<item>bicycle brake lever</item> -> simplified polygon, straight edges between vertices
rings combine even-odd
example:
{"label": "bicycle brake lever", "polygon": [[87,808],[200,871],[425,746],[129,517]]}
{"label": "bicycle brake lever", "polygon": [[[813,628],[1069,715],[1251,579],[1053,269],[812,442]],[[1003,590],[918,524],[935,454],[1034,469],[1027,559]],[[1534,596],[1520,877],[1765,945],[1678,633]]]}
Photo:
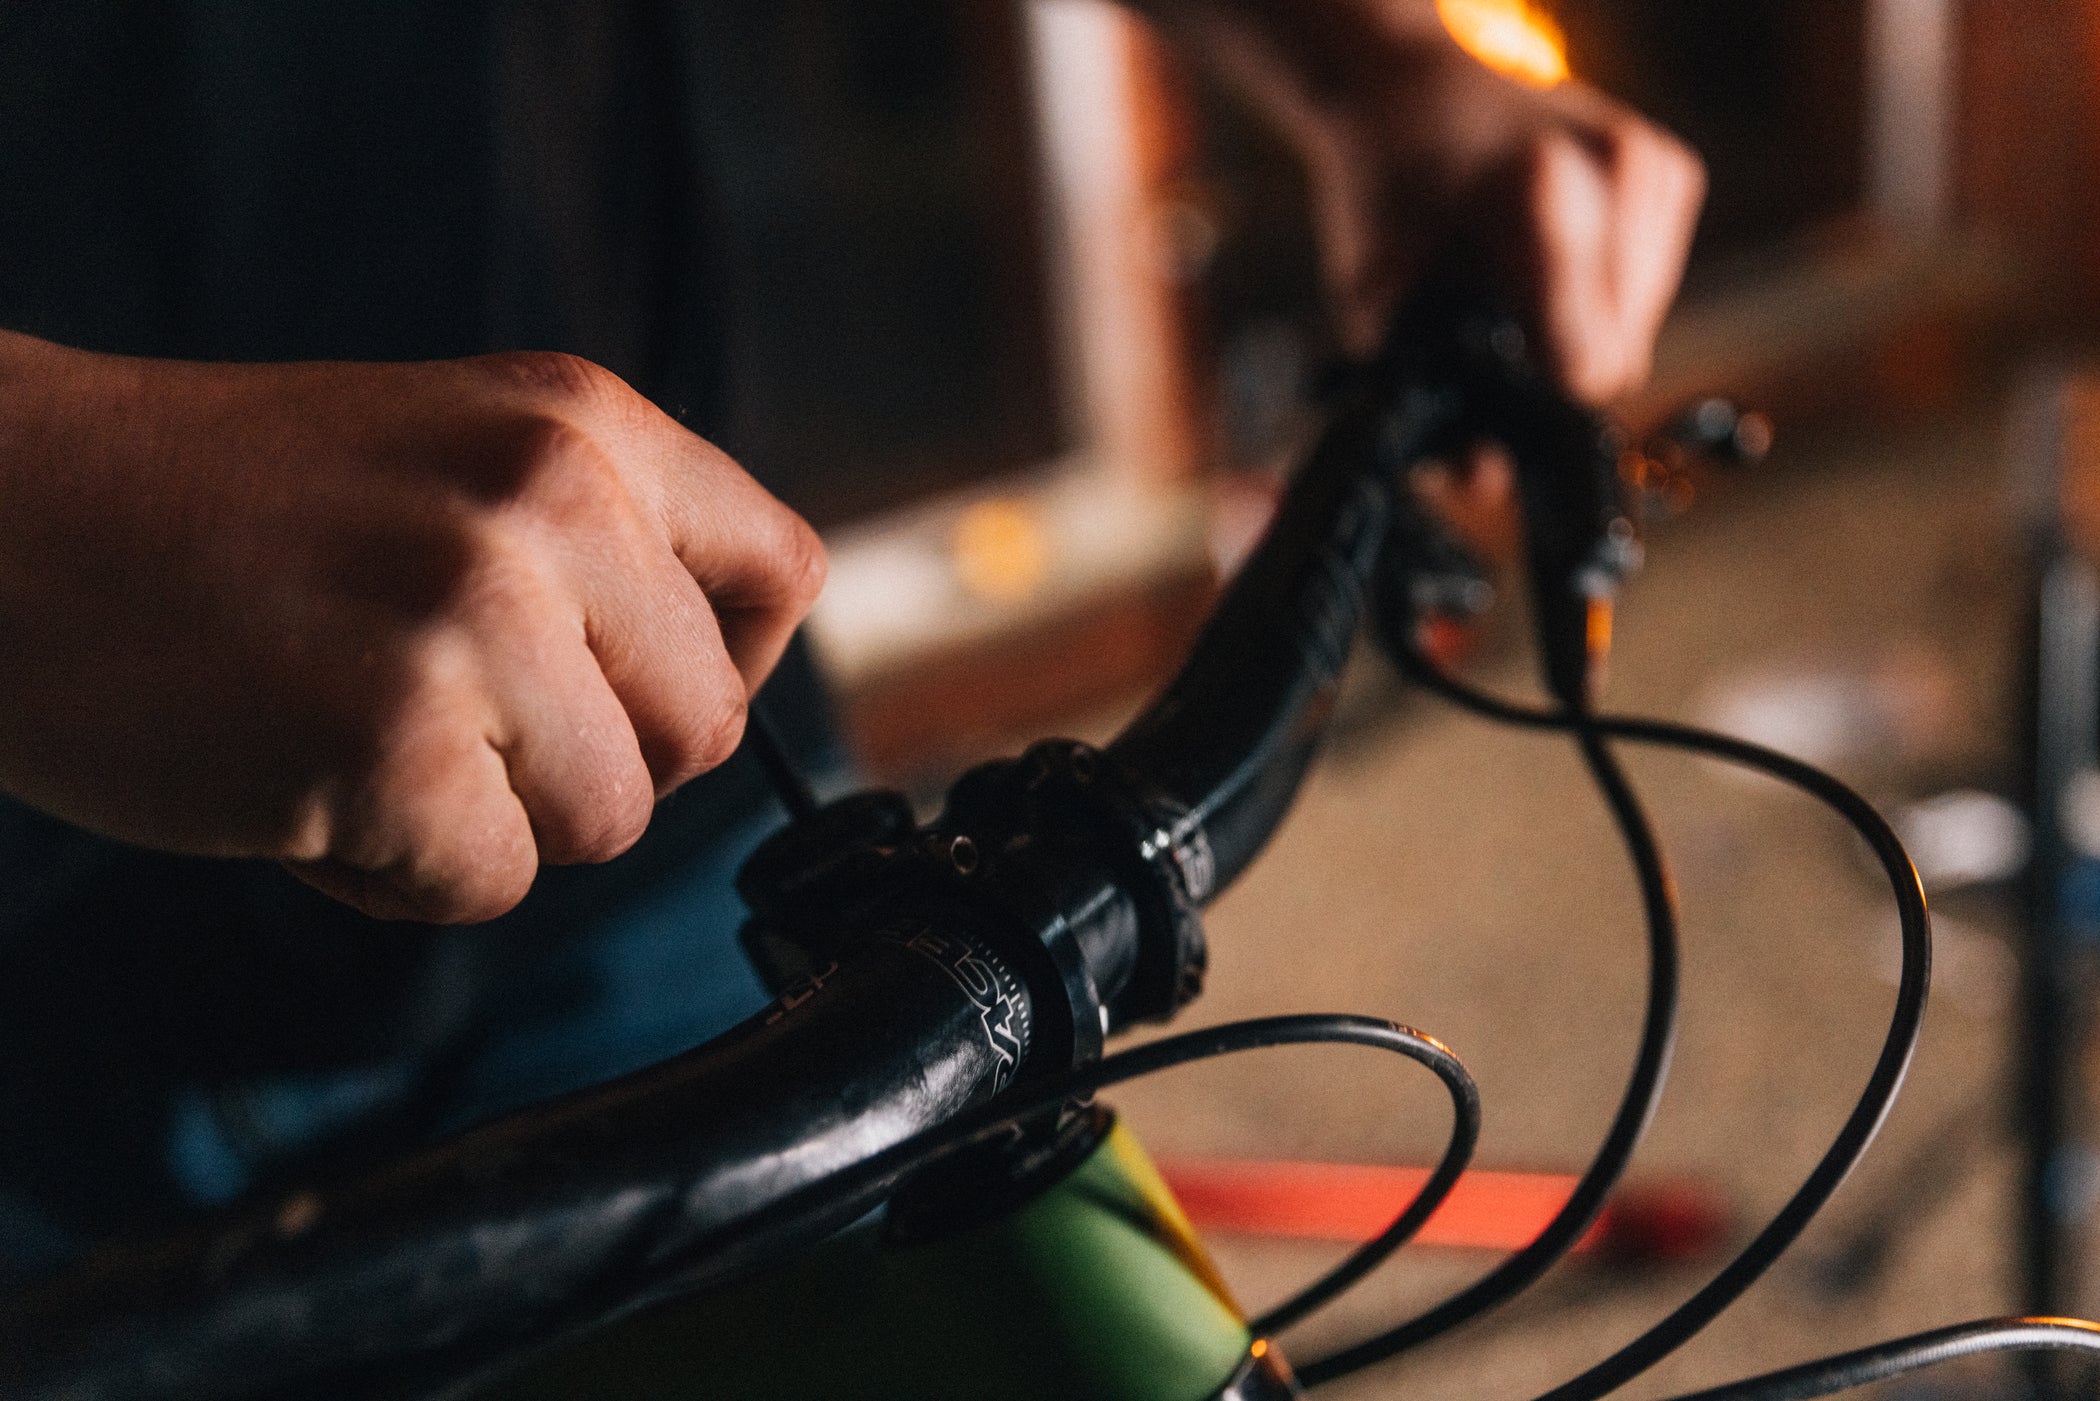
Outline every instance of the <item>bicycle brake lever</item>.
{"label": "bicycle brake lever", "polygon": [[1556,700],[1574,710],[1586,710],[1611,643],[1613,605],[1619,586],[1639,565],[1642,555],[1618,470],[1626,439],[1611,419],[1570,399],[1527,361],[1521,332],[1509,321],[1491,321],[1464,335],[1476,342],[1488,416],[1480,428],[1507,448],[1515,465],[1537,637],[1546,688]]}
{"label": "bicycle brake lever", "polygon": [[[1385,357],[1393,359],[1403,344],[1413,343],[1413,362],[1449,383],[1463,408],[1436,446],[1452,456],[1481,441],[1501,444],[1515,465],[1526,560],[1545,687],[1556,700],[1573,709],[1586,709],[1611,637],[1612,602],[1621,582],[1640,563],[1640,551],[1620,475],[1624,436],[1609,418],[1572,401],[1531,363],[1522,331],[1513,320],[1446,290],[1423,299],[1397,321]],[[1417,617],[1451,590],[1445,577],[1466,553],[1433,521],[1425,520],[1417,531],[1396,537],[1395,548],[1407,554],[1400,580],[1387,579],[1385,607],[1409,609]]]}

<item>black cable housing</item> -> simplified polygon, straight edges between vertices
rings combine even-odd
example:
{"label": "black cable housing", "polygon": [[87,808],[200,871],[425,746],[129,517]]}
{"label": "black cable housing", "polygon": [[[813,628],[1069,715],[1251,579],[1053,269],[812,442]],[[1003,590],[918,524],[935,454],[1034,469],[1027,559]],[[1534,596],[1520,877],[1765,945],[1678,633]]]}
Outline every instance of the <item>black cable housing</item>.
{"label": "black cable housing", "polygon": [[[1640,889],[1647,931],[1649,971],[1643,1025],[1632,1071],[1604,1141],[1561,1208],[1533,1240],[1479,1280],[1407,1322],[1298,1368],[1299,1378],[1309,1386],[1350,1373],[1423,1344],[1510,1301],[1566,1255],[1590,1229],[1625,1170],[1661,1098],[1674,1042],[1679,984],[1679,936],[1673,888],[1654,828],[1605,738],[1589,727],[1571,720],[1585,763],[1606,800],[1631,858]],[[1276,1331],[1303,1318],[1333,1296],[1307,1290],[1257,1320],[1259,1331]],[[1383,1253],[1351,1277],[1351,1282],[1384,1258]]]}
{"label": "black cable housing", "polygon": [[[1800,1188],[1742,1251],[1693,1296],[1646,1332],[1577,1377],[1543,1394],[1538,1401],[1594,1401],[1643,1372],[1682,1345],[1735,1301],[1795,1241],[1866,1151],[1899,1091],[1920,1032],[1930,984],[1930,924],[1922,885],[1898,837],[1871,804],[1839,780],[1790,756],[1750,742],[1668,722],[1599,715],[1579,722],[1602,735],[1698,753],[1766,774],[1817,798],[1842,816],[1869,845],[1890,880],[1901,927],[1902,963],[1896,999],[1884,1043],[1855,1107]],[[1497,720],[1533,728],[1564,729],[1577,722],[1563,712],[1515,705],[1479,692],[1449,676],[1416,649],[1402,647],[1398,658],[1411,678],[1462,707]]]}

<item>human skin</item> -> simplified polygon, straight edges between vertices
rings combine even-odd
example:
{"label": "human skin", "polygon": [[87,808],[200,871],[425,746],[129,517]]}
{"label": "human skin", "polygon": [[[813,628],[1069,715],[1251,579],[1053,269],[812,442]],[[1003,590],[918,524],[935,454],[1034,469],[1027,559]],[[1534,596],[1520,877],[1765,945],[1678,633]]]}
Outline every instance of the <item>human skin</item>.
{"label": "human skin", "polygon": [[[373,916],[462,923],[495,917],[521,899],[542,864],[610,859],[641,835],[657,798],[734,751],[748,700],[821,587],[824,554],[813,533],[721,453],[669,420],[607,371],[564,355],[518,354],[424,364],[203,365],[92,355],[0,332],[0,790],[84,827],[159,849],[217,857],[266,857]],[[1531,322],[1545,363],[1578,396],[1602,401],[1637,384],[1678,279],[1704,180],[1683,145],[1600,95],[1572,86],[1539,93],[1492,76],[1444,39],[1426,0],[1145,0],[1139,7],[1270,114],[1306,158],[1323,236],[1325,270],[1345,340],[1365,348],[1423,262],[1455,243],[1485,250],[1484,272]],[[1507,492],[1493,472],[1473,474],[1474,496]]]}
{"label": "human skin", "polygon": [[1655,336],[1676,293],[1706,184],[1703,163],[1687,145],[1627,107],[1576,81],[1539,91],[1493,74],[1457,47],[1437,19],[1432,0],[1133,0],[1190,51],[1226,77],[1275,123],[1307,165],[1336,325],[1353,349],[1370,349],[1399,298],[1429,262],[1456,249],[1470,250],[1475,274],[1526,321],[1544,367],[1578,398],[1601,404],[1636,387],[1647,377]]}
{"label": "human skin", "polygon": [[739,742],[747,700],[821,587],[824,553],[813,531],[722,455],[596,365],[558,354],[515,354],[427,364],[205,365],[93,355],[0,333],[0,788],[78,825],[152,847],[207,856],[277,858],[310,883],[376,916],[458,923],[494,917],[522,899],[540,864],[608,860],[641,835],[657,797],[726,758]]}

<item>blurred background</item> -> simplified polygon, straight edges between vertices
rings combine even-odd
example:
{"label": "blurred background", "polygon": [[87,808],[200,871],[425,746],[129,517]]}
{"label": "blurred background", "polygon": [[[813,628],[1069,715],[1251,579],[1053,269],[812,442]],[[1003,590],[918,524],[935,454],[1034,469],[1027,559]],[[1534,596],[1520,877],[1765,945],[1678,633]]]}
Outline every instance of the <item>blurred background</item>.
{"label": "blurred background", "polygon": [[[2100,1310],[2086,1023],[2100,916],[2100,780],[2093,765],[2100,597],[2078,545],[2099,521],[2100,396],[2080,370],[2100,321],[2100,8],[2086,0],[1476,0],[1443,6],[1491,63],[1553,62],[1639,106],[1700,149],[1713,180],[1687,286],[1648,390],[1621,408],[1637,439],[1708,396],[1726,395],[1771,417],[1778,445],[1760,467],[1648,476],[1649,564],[1623,604],[1611,704],[1747,734],[1834,769],[1897,817],[1938,901],[1936,1001],[1908,1091],[1872,1156],[1801,1246],[1736,1310],[1629,1394],[1658,1395],[1901,1332],[1993,1312]],[[1329,360],[1300,175],[1277,141],[1108,6],[1082,0],[991,7],[966,0],[781,0],[722,105],[717,181],[729,344],[726,444],[822,523],[835,554],[812,634],[865,774],[930,799],[966,764],[1051,732],[1101,739],[1162,679],[1259,527],[1307,426],[1306,396]],[[1309,1009],[1388,1014],[1446,1038],[1480,1075],[1489,1117],[1478,1163],[1510,1173],[1290,1346],[1306,1355],[1449,1292],[1526,1237],[1594,1148],[1628,1069],[1643,974],[1633,879],[1565,745],[1486,729],[1416,698],[1365,657],[1311,789],[1270,853],[1212,918],[1212,990],[1186,1021]],[[1792,1190],[1852,1103],[1894,991],[1895,920],[1859,847],[1798,798],[1676,758],[1634,758],[1674,854],[1687,912],[1686,1022],[1668,1099],[1605,1238],[1516,1306],[1336,1395],[1519,1396],[1572,1375],[1686,1296]],[[1190,1197],[1246,1303],[1271,1302],[1341,1250],[1363,1215],[1294,1188],[1296,1165],[1421,1166],[1446,1130],[1433,1089],[1335,1055],[1293,1052],[1135,1087],[1119,1101]],[[1532,689],[1521,621],[1497,612],[1471,644],[1474,675],[1512,693]],[[1904,1395],[2000,1394],[2014,1373],[1990,1363],[1883,1390]]]}

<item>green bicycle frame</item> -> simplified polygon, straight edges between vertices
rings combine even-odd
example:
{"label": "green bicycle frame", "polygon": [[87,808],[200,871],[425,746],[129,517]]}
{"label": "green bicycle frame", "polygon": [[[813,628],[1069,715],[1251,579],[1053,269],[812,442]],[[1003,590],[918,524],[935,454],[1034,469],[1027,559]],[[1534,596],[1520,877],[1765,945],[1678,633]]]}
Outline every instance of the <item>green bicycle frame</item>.
{"label": "green bicycle frame", "polygon": [[481,1392],[476,1401],[691,1401],[715,1397],[891,1401],[1256,1401],[1299,1394],[1276,1350],[1250,1334],[1244,1316],[1146,1154],[1126,1128],[1117,1123],[1074,1170],[999,1218],[926,1244],[899,1245],[874,1221],[863,1223],[789,1263],[734,1286],[646,1311]]}

